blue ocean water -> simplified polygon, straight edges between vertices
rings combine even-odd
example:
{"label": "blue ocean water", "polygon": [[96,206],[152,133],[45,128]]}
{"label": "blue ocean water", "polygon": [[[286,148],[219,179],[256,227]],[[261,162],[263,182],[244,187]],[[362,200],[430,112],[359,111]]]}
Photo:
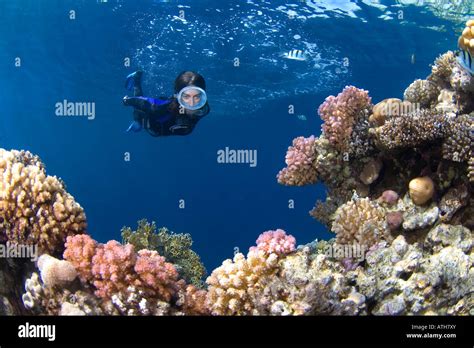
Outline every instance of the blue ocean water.
{"label": "blue ocean water", "polygon": [[[0,71],[1,91],[0,146],[7,149],[26,149],[40,156],[49,174],[61,177],[67,185],[67,189],[85,209],[89,224],[88,232],[98,241],[119,240],[121,226],[135,227],[138,219],[146,218],[173,231],[191,233],[195,248],[210,271],[232,255],[237,247],[245,253],[262,231],[281,228],[296,237],[300,245],[332,234],[307,214],[315,202],[325,196],[324,186],[286,187],[277,184],[276,175],[283,166],[286,150],[296,136],[319,135],[321,123],[316,111],[327,95],[339,93],[346,84],[368,89],[374,102],[387,97],[401,97],[406,86],[417,78],[423,78],[431,72],[429,65],[439,54],[456,47],[456,39],[465,17],[447,6],[431,6],[431,2],[357,1],[210,1],[206,0],[160,1],[142,0],[138,1],[0,0]],[[189,136],[153,138],[144,132],[136,134],[124,133],[132,118],[130,109],[122,106],[125,76],[138,68],[145,70],[143,89],[150,96],[171,95],[174,78],[183,70],[195,70],[205,77],[211,111]],[[257,166],[217,163],[217,151],[227,148],[257,150]],[[55,104],[63,101],[95,103],[95,118],[55,116]],[[309,58],[303,62],[284,59],[282,54],[293,49],[305,50]],[[294,210],[287,207],[290,199],[295,201]],[[185,209],[179,207],[180,200],[184,200]],[[124,159],[129,152],[130,162]],[[291,104],[295,110],[289,114]]]}

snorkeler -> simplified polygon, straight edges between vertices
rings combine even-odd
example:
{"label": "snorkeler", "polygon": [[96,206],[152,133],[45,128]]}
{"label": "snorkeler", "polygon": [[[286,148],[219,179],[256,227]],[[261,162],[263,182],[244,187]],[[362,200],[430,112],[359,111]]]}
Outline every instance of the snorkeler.
{"label": "snorkeler", "polygon": [[175,93],[171,98],[162,97],[158,98],[144,97],[141,84],[142,71],[137,71],[127,76],[126,81],[126,89],[134,93],[134,97],[124,96],[123,101],[124,106],[134,106],[133,116],[134,120],[126,131],[137,132],[144,129],[153,136],[182,135],[187,135],[191,133],[199,120],[208,114],[210,110],[207,100],[205,80],[200,74],[190,71],[186,71],[179,74],[175,81]]}

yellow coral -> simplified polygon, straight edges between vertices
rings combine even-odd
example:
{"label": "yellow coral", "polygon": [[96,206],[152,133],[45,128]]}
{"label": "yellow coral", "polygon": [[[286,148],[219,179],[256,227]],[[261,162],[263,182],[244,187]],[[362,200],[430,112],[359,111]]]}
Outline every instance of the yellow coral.
{"label": "yellow coral", "polygon": [[239,253],[235,255],[233,260],[228,259],[223,262],[221,266],[215,269],[205,282],[209,285],[207,299],[207,305],[213,315],[251,315],[258,314],[258,310],[255,308],[256,302],[255,298],[260,294],[263,289],[262,282],[276,272],[278,259],[277,254],[266,255],[263,251],[255,250],[251,250],[248,254],[246,259],[243,254]]}
{"label": "yellow coral", "polygon": [[65,189],[61,181],[53,176],[47,176],[44,167],[39,158],[26,151],[7,151],[0,148],[0,237],[5,238],[11,242],[29,244],[37,244],[41,252],[53,253],[61,252],[67,235],[85,233],[86,225],[86,219],[83,209]]}
{"label": "yellow coral", "polygon": [[376,203],[367,198],[358,198],[356,195],[352,200],[339,207],[335,213],[335,218],[331,229],[336,235],[337,243],[344,244],[358,243],[369,247],[383,239],[389,239],[388,229],[385,217],[385,210]]}
{"label": "yellow coral", "polygon": [[466,26],[458,40],[458,45],[460,49],[467,51],[473,56],[474,54],[474,21],[473,19],[466,21]]}

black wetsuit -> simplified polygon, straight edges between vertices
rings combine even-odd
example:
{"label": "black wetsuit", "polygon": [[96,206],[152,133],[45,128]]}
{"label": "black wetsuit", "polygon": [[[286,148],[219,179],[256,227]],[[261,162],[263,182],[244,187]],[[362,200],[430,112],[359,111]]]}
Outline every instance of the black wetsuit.
{"label": "black wetsuit", "polygon": [[[196,110],[196,112],[192,114],[181,113],[179,106],[170,109],[172,103],[177,103],[176,98],[157,98],[143,97],[141,86],[139,85],[134,87],[134,97],[126,97],[123,101],[125,105],[134,107],[134,120],[139,123],[141,127],[148,131],[152,136],[187,135],[191,133],[199,120],[205,116],[210,112],[210,108],[207,102],[201,109]],[[174,112],[170,110],[176,110]]]}

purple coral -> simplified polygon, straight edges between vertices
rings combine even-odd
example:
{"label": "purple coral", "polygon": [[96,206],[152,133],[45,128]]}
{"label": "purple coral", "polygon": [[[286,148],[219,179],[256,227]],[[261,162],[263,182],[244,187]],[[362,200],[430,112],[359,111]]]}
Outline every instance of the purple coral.
{"label": "purple coral", "polygon": [[315,148],[315,136],[311,136],[307,138],[299,137],[294,139],[292,146],[289,147],[286,155],[285,160],[287,167],[280,171],[277,176],[278,182],[281,184],[293,186],[300,186],[317,182],[317,172],[313,165],[313,163],[317,155]]}
{"label": "purple coral", "polygon": [[336,96],[328,96],[325,100],[319,107],[318,112],[324,123],[322,127],[323,132],[333,146],[341,151],[347,151],[354,124],[360,113],[361,112],[371,107],[371,100],[367,91],[351,86],[346,86],[343,91]]}
{"label": "purple coral", "polygon": [[267,254],[272,254],[282,255],[287,254],[295,250],[296,240],[292,235],[287,235],[285,231],[280,229],[263,232],[258,238],[256,242],[258,246],[250,248],[250,250],[259,250],[263,251]]}

